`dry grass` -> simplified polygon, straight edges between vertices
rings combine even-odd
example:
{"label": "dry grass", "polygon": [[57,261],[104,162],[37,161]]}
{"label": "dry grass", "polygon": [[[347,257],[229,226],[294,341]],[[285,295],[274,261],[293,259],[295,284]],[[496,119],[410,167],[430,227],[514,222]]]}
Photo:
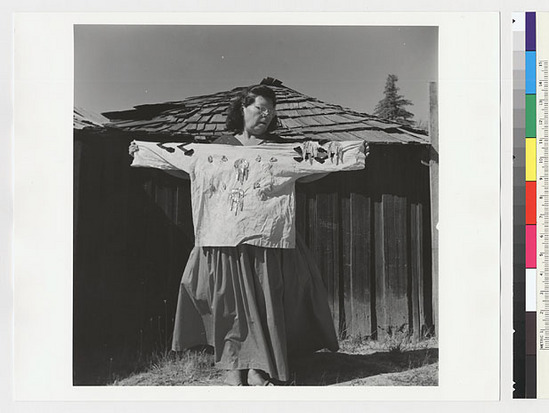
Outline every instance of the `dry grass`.
{"label": "dry grass", "polygon": [[215,368],[213,356],[205,351],[188,351],[180,353],[175,353],[163,354],[156,357],[145,371],[120,380],[116,380],[112,385],[125,386],[168,386],[207,385],[214,385],[221,384],[222,380],[222,371]]}
{"label": "dry grass", "polygon": [[433,337],[420,339],[416,339],[405,329],[391,329],[383,331],[383,336],[379,339],[375,340],[368,337],[355,336],[345,340],[340,341],[340,351],[347,353],[352,353],[369,354],[377,352],[385,352],[395,354],[403,353],[409,351],[413,351],[431,349],[436,349],[438,346],[437,338]]}
{"label": "dry grass", "polygon": [[[438,386],[438,350],[436,340],[432,338],[427,340],[415,341],[407,334],[398,334],[386,335],[384,339],[378,340],[356,337],[340,342],[340,351],[336,353],[324,351],[291,359],[292,376],[288,385],[306,385],[317,386],[334,385],[359,386]],[[142,372],[115,381],[112,385],[125,386],[192,386],[223,385],[223,372],[215,368],[213,355],[205,351],[187,351],[179,354],[172,353],[155,356],[148,367]]]}

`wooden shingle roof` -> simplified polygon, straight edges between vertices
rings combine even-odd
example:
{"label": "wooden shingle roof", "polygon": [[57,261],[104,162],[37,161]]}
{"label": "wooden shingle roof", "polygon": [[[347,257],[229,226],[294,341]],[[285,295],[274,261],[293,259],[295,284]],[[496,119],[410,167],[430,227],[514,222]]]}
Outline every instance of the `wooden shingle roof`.
{"label": "wooden shingle roof", "polygon": [[107,118],[99,114],[77,107],[75,107],[73,113],[73,128],[75,129],[96,128],[100,128],[109,121]]}
{"label": "wooden shingle roof", "polygon": [[[313,139],[344,140],[354,140],[361,139],[372,143],[429,144],[429,140],[426,132],[345,108],[335,104],[327,103],[303,94],[283,85],[280,81],[267,77],[262,83],[268,85],[275,91],[277,98],[277,114],[280,122],[276,133],[283,138],[294,140]],[[155,135],[168,135],[193,138],[206,141],[225,133],[225,115],[229,105],[245,88],[241,87],[227,91],[206,95],[190,97],[180,101],[157,104],[140,105],[126,111],[109,112],[102,114],[110,120],[104,126],[128,132]]]}

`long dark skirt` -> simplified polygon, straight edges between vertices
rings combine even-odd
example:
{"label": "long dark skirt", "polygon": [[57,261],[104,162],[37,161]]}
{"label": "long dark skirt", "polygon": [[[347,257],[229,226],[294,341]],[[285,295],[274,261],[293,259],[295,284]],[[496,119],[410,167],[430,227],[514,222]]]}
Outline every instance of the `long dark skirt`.
{"label": "long dark skirt", "polygon": [[337,352],[338,344],[324,286],[318,269],[306,245],[298,238],[295,249],[277,249],[258,247],[244,244],[236,247],[195,247],[191,253],[182,278],[174,326],[173,350],[179,351],[199,345],[210,345],[214,347],[216,365],[223,369],[261,369],[277,380],[289,380],[288,354],[314,351],[325,348]]}

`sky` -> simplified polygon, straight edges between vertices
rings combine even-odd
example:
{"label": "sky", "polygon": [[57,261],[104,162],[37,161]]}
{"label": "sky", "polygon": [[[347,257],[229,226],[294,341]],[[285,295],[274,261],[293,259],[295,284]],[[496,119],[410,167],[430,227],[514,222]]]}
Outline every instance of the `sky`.
{"label": "sky", "polygon": [[383,98],[383,91],[388,73],[398,75],[399,92],[414,103],[406,108],[415,115],[414,120],[426,122],[429,115],[428,92],[429,82],[438,80],[438,27],[330,26],[215,26],[191,25],[169,26],[145,25],[75,25],[74,77],[75,81],[75,106],[99,113],[116,110],[125,110],[141,104],[182,100],[188,97],[219,92],[258,83],[266,76],[277,78],[292,89],[326,102],[338,104],[356,111],[372,114],[376,103]]}

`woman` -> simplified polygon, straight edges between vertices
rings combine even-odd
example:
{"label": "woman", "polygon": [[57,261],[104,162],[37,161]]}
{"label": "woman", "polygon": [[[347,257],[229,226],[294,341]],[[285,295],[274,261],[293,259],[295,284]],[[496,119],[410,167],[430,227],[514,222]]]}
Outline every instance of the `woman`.
{"label": "woman", "polygon": [[234,134],[221,136],[211,145],[178,146],[183,152],[160,154],[157,148],[143,143],[133,144],[129,152],[137,155],[133,166],[150,166],[166,169],[183,169],[191,174],[196,245],[191,253],[182,278],[176,314],[172,349],[177,351],[203,344],[213,345],[217,367],[227,370],[226,383],[232,385],[269,385],[289,380],[288,354],[323,349],[338,351],[338,343],[321,276],[312,256],[300,238],[295,236],[294,183],[297,178],[309,181],[324,176],[325,172],[363,168],[365,155],[362,142],[348,145],[350,162],[337,166],[343,153],[340,145],[334,144],[327,149],[310,142],[296,148],[272,133],[277,125],[275,92],[269,88],[261,85],[249,88],[231,104],[226,122],[227,130]]}

